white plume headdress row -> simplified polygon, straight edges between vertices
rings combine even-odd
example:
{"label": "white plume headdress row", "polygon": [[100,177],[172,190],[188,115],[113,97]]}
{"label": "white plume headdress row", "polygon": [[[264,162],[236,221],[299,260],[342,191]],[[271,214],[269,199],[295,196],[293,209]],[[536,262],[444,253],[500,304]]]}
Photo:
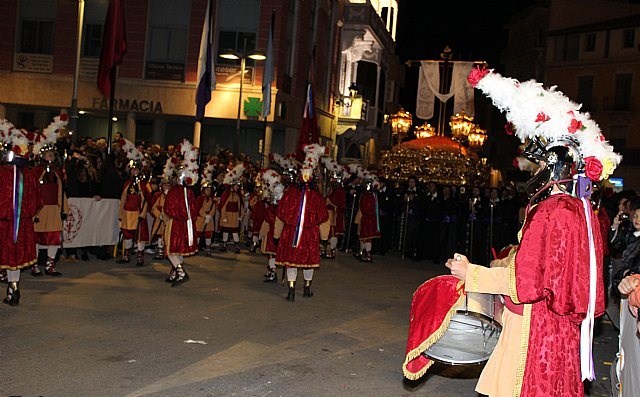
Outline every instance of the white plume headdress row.
{"label": "white plume headdress row", "polygon": [[198,149],[193,146],[187,139],[184,139],[179,146],[178,150],[182,157],[182,162],[181,167],[178,173],[179,183],[190,186],[194,185],[198,180],[199,168],[197,160],[198,160]]}
{"label": "white plume headdress row", "polygon": [[16,128],[12,123],[4,119],[0,119],[0,142],[16,155],[21,156],[26,156],[29,152],[29,146],[31,145],[31,153],[34,155],[40,155],[43,150],[49,149],[53,149],[57,140],[57,135],[58,131],[66,127],[68,123],[68,118],[66,114],[55,116],[51,123],[44,129],[42,133],[37,134]]}
{"label": "white plume headdress row", "polygon": [[514,128],[515,135],[523,141],[534,138],[542,138],[549,143],[564,141],[575,141],[586,168],[586,176],[595,181],[606,179],[612,174],[621,161],[621,157],[606,140],[596,122],[586,113],[580,112],[581,105],[574,103],[554,86],[547,89],[534,80],[523,82],[502,76],[491,70],[479,68],[472,70],[468,78],[470,84],[491,98],[495,106],[506,114],[506,119]]}
{"label": "white plume headdress row", "polygon": [[245,169],[244,164],[240,163],[239,162],[232,170],[228,171],[223,180],[223,184],[227,185],[234,184],[240,182],[242,176],[243,176]]}

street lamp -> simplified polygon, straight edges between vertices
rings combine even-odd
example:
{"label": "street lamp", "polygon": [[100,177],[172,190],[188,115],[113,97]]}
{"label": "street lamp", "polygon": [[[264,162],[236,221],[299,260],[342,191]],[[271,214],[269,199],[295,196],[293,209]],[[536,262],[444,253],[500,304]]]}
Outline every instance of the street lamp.
{"label": "street lamp", "polygon": [[400,109],[389,117],[389,123],[390,123],[393,135],[398,144],[400,143],[407,134],[412,124],[412,114],[400,107]]}
{"label": "street lamp", "polygon": [[[257,51],[253,51],[249,53],[241,52],[232,49],[228,49],[221,52],[219,56],[224,59],[233,60],[241,60],[240,80],[236,128],[236,135],[235,154],[237,157],[240,153],[240,137],[241,133],[240,126],[242,99],[242,95],[246,62],[247,58],[258,61],[266,60],[266,56],[264,53]],[[247,39],[245,36],[243,48],[246,50]]]}

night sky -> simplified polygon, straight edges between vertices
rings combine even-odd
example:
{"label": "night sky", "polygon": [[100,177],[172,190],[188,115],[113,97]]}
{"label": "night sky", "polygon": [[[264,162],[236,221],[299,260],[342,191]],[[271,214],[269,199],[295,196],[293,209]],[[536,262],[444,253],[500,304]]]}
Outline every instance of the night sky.
{"label": "night sky", "polygon": [[[500,53],[506,44],[507,32],[505,28],[510,16],[532,4],[536,0],[473,1],[451,0],[436,1],[430,0],[399,0],[399,7],[397,37],[397,52],[402,62],[412,60],[440,59],[439,54],[448,44],[453,52],[453,60],[486,60],[490,67],[500,71]],[[415,112],[415,102],[418,66],[407,69],[405,86],[400,93],[400,104],[411,112]]]}

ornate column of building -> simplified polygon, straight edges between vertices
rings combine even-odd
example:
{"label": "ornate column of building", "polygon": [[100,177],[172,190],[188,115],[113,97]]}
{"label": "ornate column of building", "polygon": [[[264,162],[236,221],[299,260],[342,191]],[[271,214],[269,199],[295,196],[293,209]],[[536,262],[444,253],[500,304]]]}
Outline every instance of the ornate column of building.
{"label": "ornate column of building", "polygon": [[136,137],[136,116],[134,112],[129,112],[128,114],[127,112],[126,125],[126,133],[124,134],[130,141],[135,143]]}

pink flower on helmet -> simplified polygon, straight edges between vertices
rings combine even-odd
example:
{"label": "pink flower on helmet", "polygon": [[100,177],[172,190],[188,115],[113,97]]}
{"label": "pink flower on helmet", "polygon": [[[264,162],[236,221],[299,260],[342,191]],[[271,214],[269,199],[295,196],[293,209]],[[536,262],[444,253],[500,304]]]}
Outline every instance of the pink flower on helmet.
{"label": "pink flower on helmet", "polygon": [[543,112],[539,112],[535,121],[536,122],[545,122],[550,120],[550,117]]}
{"label": "pink flower on helmet", "polygon": [[574,118],[574,119],[571,120],[571,123],[568,128],[568,132],[573,134],[574,133],[583,128],[582,123],[582,122]]}
{"label": "pink flower on helmet", "polygon": [[585,158],[585,175],[590,179],[594,181],[599,181],[603,170],[603,166],[601,162],[594,156],[589,157]]}
{"label": "pink flower on helmet", "polygon": [[489,74],[489,70],[483,67],[475,67],[477,68],[473,68],[469,75],[467,79],[473,88],[474,87],[488,74]]}

